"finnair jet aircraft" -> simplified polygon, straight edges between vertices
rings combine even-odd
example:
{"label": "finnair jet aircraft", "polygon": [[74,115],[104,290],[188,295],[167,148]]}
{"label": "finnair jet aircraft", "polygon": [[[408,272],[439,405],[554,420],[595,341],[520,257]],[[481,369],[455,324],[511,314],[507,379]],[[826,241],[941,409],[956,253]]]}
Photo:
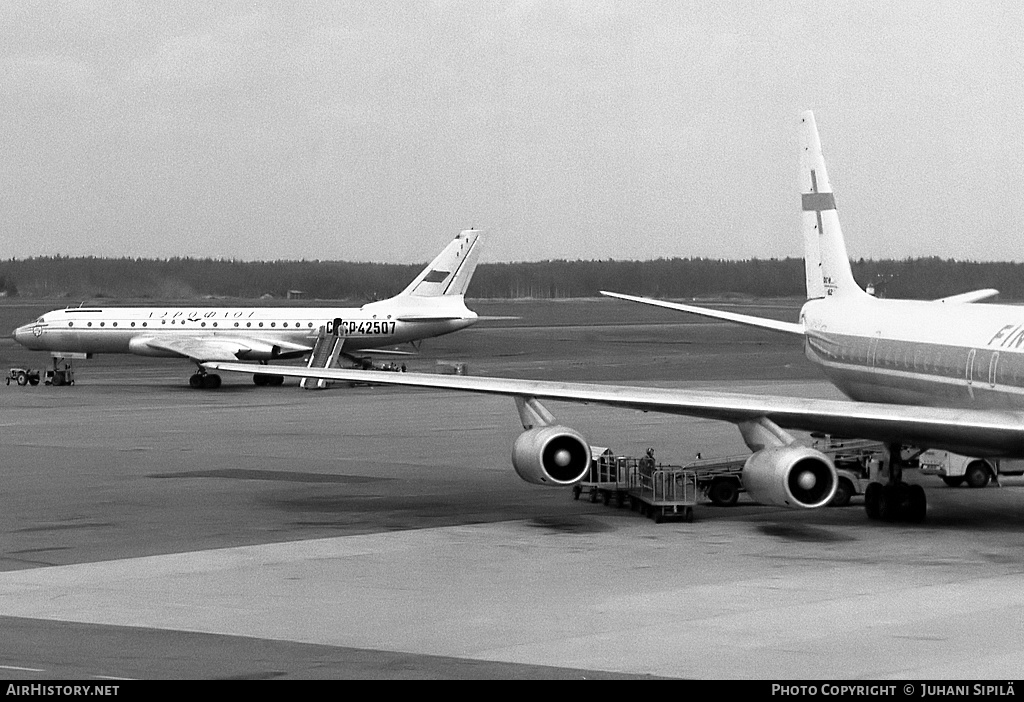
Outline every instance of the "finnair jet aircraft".
{"label": "finnair jet aircraft", "polygon": [[[468,327],[477,321],[477,314],[465,307],[464,294],[475,270],[479,255],[479,229],[462,231],[400,294],[388,299],[369,303],[357,308],[197,308],[142,307],[72,308],[52,311],[15,330],[12,337],[28,349],[49,351],[56,357],[74,358],[99,353],[127,353],[147,356],[188,358],[200,367],[189,379],[193,388],[218,388],[222,379],[199,364],[208,361],[267,361],[300,357],[312,351],[322,328],[341,342],[333,351],[357,361],[353,353],[442,335]],[[266,372],[264,368],[246,364],[257,385],[280,385],[284,375]]]}
{"label": "finnair jet aircraft", "polygon": [[[901,446],[943,449],[970,456],[1024,458],[1024,307],[971,304],[995,293],[989,289],[935,301],[879,300],[860,289],[852,275],[812,112],[804,112],[802,122],[802,199],[807,298],[797,322],[789,323],[623,295],[619,297],[803,336],[807,354],[851,400],[834,401],[695,390],[664,389],[472,377],[452,377],[323,370],[316,376],[514,396],[525,431],[514,443],[513,464],[520,476],[529,482],[566,486],[584,477],[590,458],[588,444],[578,432],[560,425],[537,401],[541,399],[601,404],[646,411],[710,418],[735,423],[752,452],[743,470],[743,485],[756,501],[795,507],[819,507],[829,503],[837,487],[836,469],[828,456],[800,444],[786,429],[811,431],[883,441],[889,446],[888,484],[873,483],[865,493],[867,514],[875,519],[922,521],[927,511],[923,488],[902,482]],[[241,370],[233,364],[210,364],[225,370]]]}

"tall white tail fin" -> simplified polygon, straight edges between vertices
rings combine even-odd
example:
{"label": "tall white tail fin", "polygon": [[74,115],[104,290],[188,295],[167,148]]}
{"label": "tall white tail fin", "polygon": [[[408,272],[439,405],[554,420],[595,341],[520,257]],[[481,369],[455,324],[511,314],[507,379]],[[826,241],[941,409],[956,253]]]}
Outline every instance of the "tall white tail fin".
{"label": "tall white tail fin", "polygon": [[834,196],[827,173],[813,112],[807,111],[801,114],[801,166],[802,222],[804,240],[807,299],[865,294],[853,277],[835,205]]}
{"label": "tall white tail fin", "polygon": [[461,232],[398,296],[420,297],[455,296],[464,295],[476,268],[479,256],[478,240],[482,231],[472,229]]}

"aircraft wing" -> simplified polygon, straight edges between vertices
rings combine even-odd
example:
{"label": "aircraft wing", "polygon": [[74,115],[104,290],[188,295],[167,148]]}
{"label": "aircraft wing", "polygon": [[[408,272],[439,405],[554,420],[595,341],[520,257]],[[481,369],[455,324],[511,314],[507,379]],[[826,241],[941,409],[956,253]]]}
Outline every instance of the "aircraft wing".
{"label": "aircraft wing", "polygon": [[760,317],[729,312],[641,297],[605,291],[599,291],[603,295],[609,297],[696,314],[729,321],[745,325],[804,336],[805,330],[803,324],[778,321]]}
{"label": "aircraft wing", "polygon": [[[151,349],[175,354],[198,361],[235,361],[245,358],[249,355],[269,355],[281,358],[303,354],[310,351],[312,347],[276,340],[262,340],[254,338],[233,337],[195,336],[164,339],[156,337],[140,339],[135,342]],[[250,373],[253,367],[247,366]]]}
{"label": "aircraft wing", "polygon": [[[700,417],[736,423],[766,418],[783,428],[810,431],[948,450],[966,455],[983,456],[991,455],[1024,457],[1024,413],[1005,411],[939,408],[731,393],[698,389],[675,389],[458,376],[335,369],[312,369],[268,365],[261,367],[261,372],[278,375],[452,390],[588,404],[598,404],[650,412]],[[215,362],[204,364],[208,369],[252,373],[252,367],[244,364]]]}
{"label": "aircraft wing", "polygon": [[981,289],[938,299],[934,301],[937,302],[951,304],[955,304],[972,303],[993,297],[999,294],[998,289]]}

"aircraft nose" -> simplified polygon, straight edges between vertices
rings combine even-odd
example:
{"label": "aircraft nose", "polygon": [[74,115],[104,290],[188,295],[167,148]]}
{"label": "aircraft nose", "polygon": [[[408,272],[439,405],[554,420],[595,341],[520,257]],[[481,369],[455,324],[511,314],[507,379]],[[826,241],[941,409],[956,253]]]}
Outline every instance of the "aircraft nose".
{"label": "aircraft nose", "polygon": [[25,345],[28,340],[31,336],[30,325],[24,325],[16,328],[10,335],[14,340],[20,344]]}

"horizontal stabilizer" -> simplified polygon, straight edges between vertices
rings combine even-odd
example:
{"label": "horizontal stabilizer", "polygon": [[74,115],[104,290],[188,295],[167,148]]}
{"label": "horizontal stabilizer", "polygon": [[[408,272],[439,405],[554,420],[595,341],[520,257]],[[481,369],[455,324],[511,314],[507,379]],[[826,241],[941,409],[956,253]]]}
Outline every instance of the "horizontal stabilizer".
{"label": "horizontal stabilizer", "polygon": [[464,319],[464,317],[454,315],[440,316],[401,315],[394,318],[398,321],[403,322],[420,323],[441,322],[454,321]]}
{"label": "horizontal stabilizer", "polygon": [[972,303],[991,298],[999,294],[998,289],[981,289],[938,299],[934,302],[949,304],[961,304]]}
{"label": "horizontal stabilizer", "polygon": [[760,317],[710,309],[623,294],[604,291],[600,291],[602,295],[634,302],[671,309],[732,322],[786,333],[803,335],[805,330],[802,324],[779,321]]}

